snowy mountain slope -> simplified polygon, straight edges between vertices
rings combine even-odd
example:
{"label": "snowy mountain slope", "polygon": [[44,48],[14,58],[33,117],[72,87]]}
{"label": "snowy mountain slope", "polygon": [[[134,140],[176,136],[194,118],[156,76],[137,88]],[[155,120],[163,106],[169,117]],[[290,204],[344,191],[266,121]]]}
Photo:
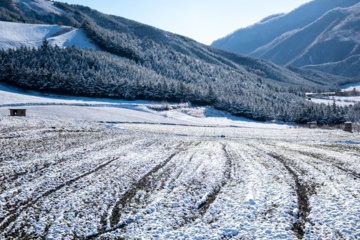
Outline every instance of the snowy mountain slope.
{"label": "snowy mountain slope", "polygon": [[294,47],[295,38],[299,40],[299,36],[305,36],[314,31],[317,37],[309,44],[303,48],[299,54],[290,59],[290,60],[286,63],[296,67],[300,67],[311,64],[319,64],[336,62],[344,60],[360,53],[360,52],[360,3],[348,8],[338,8],[328,12],[312,24],[306,27],[294,35],[292,40],[290,46]]}
{"label": "snowy mountain slope", "polygon": [[302,28],[315,21],[325,13],[337,7],[348,7],[360,2],[357,0],[334,0],[330,1],[326,0],[315,0],[303,5],[287,14],[282,15],[264,22],[255,24],[245,28],[239,29],[225,37],[213,42],[212,46],[229,51],[238,53],[249,54],[258,48],[267,44],[268,44],[278,37],[287,32]]}
{"label": "snowy mountain slope", "polygon": [[360,63],[360,55],[353,55],[343,60],[336,62],[324,63],[322,64],[306,65],[301,68],[316,70],[326,72],[331,74],[344,76],[349,77],[358,76],[359,69]]}
{"label": "snowy mountain slope", "polygon": [[360,3],[350,8],[338,8],[328,12],[317,20],[303,28],[292,32],[279,42],[275,39],[276,45],[267,47],[249,54],[273,61],[274,63],[284,65],[291,65],[296,67],[300,67],[311,64],[319,64],[339,61],[360,51],[359,46],[360,45],[359,34],[356,29],[360,21]]}
{"label": "snowy mountain slope", "polygon": [[55,44],[61,47],[71,46],[74,45],[80,48],[89,49],[99,49],[96,45],[92,43],[90,39],[88,39],[83,31],[72,27],[53,25],[30,24],[16,23],[6,22],[0,21],[0,49],[4,49],[24,47],[37,47],[41,46],[43,39],[46,38],[50,44],[55,45]]}
{"label": "snowy mountain slope", "polygon": [[[6,67],[0,69],[0,81],[20,87],[47,92],[94,97],[114,97],[126,99],[166,100],[177,102],[188,102],[201,105],[210,105],[238,116],[243,116],[257,120],[295,121],[300,122],[308,121],[309,111],[313,112],[316,119],[323,120],[322,111],[317,111],[316,108],[323,108],[305,100],[303,96],[306,91],[326,91],[335,90],[338,85],[352,82],[354,80],[310,71],[306,73],[289,68],[285,68],[264,60],[238,55],[203,45],[191,39],[120,17],[108,15],[87,7],[54,2],[54,6],[72,14],[38,16],[6,6],[0,6],[0,17],[9,21],[38,22],[51,24],[61,22],[70,26],[81,28],[91,40],[98,45],[101,51],[89,51],[74,48],[70,49],[41,48],[34,51],[27,49],[19,49],[15,51],[1,52],[1,64]],[[264,21],[269,22],[282,16],[278,16]],[[74,66],[82,66],[75,69]]]}
{"label": "snowy mountain slope", "polygon": [[[57,21],[66,22],[72,26],[79,26],[86,31],[88,37],[105,51],[139,62],[148,62],[150,57],[148,52],[155,52],[160,55],[163,62],[161,66],[153,66],[158,72],[165,68],[165,73],[170,69],[179,69],[179,66],[169,66],[165,64],[169,55],[175,55],[181,62],[184,55],[202,63],[216,64],[217,65],[234,68],[246,75],[260,74],[260,77],[264,77],[271,78],[277,81],[294,83],[297,84],[300,82],[308,85],[308,80],[296,75],[288,69],[280,68],[267,61],[259,61],[255,59],[233,54],[223,51],[198,43],[194,40],[133,21],[120,17],[107,15],[90,8],[78,5],[70,5],[63,3],[55,2],[55,6],[71,14],[58,16],[54,14],[42,17],[34,17],[25,12],[14,11],[21,17],[27,17],[31,20],[53,23]],[[186,70],[182,70],[180,74],[176,73],[172,78],[177,78],[183,74]],[[156,65],[153,60],[149,65]],[[167,62],[174,62],[173,58]],[[327,83],[328,79],[322,82]],[[257,72],[255,69],[261,69]]]}
{"label": "snowy mountain slope", "polygon": [[335,70],[339,68],[336,63],[344,60],[360,53],[360,39],[359,35],[360,17],[360,5],[359,1],[329,1],[317,0],[304,5],[289,13],[262,23],[256,24],[245,29],[241,29],[230,35],[213,43],[213,46],[217,47],[238,53],[245,53],[249,55],[269,60],[277,64],[286,65],[290,65],[296,67],[303,67],[309,65],[313,66],[330,63],[335,63],[324,68],[319,66],[318,70],[334,74],[338,74],[343,76],[360,77],[360,70],[348,72]]}
{"label": "snowy mountain slope", "polygon": [[56,14],[57,15],[66,14],[70,14],[55,6],[53,2],[49,0],[12,0],[16,3],[17,7],[25,11],[30,12],[35,12],[40,15]]}

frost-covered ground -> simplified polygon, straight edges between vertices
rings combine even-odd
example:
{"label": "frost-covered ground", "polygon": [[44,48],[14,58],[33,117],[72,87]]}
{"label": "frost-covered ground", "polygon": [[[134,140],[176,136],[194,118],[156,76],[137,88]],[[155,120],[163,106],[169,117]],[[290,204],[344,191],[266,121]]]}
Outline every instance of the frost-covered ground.
{"label": "frost-covered ground", "polygon": [[[27,94],[5,88],[0,91],[0,217],[0,238],[91,239],[228,239],[356,239],[360,238],[360,135],[339,131],[303,129],[288,125],[261,123],[233,117],[210,108],[196,108],[186,107],[176,110],[157,112],[149,109],[150,102],[129,102],[101,99],[71,99],[62,97]],[[8,117],[8,108],[19,105],[28,109],[28,117]]]}
{"label": "frost-covered ground", "polygon": [[360,96],[344,97],[337,96],[335,97],[319,98],[312,98],[311,101],[320,104],[322,103],[328,105],[328,104],[332,105],[334,102],[335,99],[335,104],[338,106],[346,106],[353,105],[360,102]]}
{"label": "frost-covered ground", "polygon": [[27,108],[27,116],[35,118],[57,119],[80,120],[104,122],[143,123],[173,124],[188,125],[199,125],[232,126],[268,128],[273,128],[280,129],[289,127],[289,125],[283,125],[251,121],[245,118],[235,117],[224,112],[219,111],[206,107],[184,107],[168,111],[157,111],[151,110],[150,106],[161,106],[161,102],[139,101],[129,101],[109,99],[63,96],[55,95],[45,95],[30,91],[26,92],[0,84],[0,115],[4,116],[9,115],[9,108]]}
{"label": "frost-covered ground", "polygon": [[358,91],[360,91],[360,83],[353,83],[351,84],[347,84],[342,86],[342,90],[345,91],[350,91],[354,89],[354,88]]}
{"label": "frost-covered ground", "polygon": [[40,47],[45,37],[49,42],[50,44],[54,46],[56,45],[60,47],[70,47],[74,45],[81,48],[88,49],[98,49],[97,46],[92,43],[90,39],[87,38],[85,34],[82,30],[66,26],[53,25],[35,24],[30,24],[16,23],[6,22],[0,21],[0,49],[15,49],[21,47]]}
{"label": "frost-covered ground", "polygon": [[[335,97],[313,98],[310,100],[312,101],[319,104],[323,103],[324,104],[330,104],[330,105],[334,103],[334,100],[337,106],[346,106],[353,105],[360,102],[360,96],[343,97],[339,96],[335,96]],[[356,91],[360,91],[360,83],[353,83],[351,84],[343,85],[341,89],[343,91],[350,91],[354,89],[355,87]]]}

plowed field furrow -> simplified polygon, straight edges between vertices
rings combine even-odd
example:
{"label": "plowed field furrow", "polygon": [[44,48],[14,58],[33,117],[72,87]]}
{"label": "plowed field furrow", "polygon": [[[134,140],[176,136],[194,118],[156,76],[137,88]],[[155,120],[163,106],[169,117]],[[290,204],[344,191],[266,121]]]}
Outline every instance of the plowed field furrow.
{"label": "plowed field furrow", "polygon": [[[116,165],[112,165],[106,172],[101,172],[102,175],[107,174],[104,176],[95,176],[102,181],[106,181],[102,184],[94,180],[93,183],[96,183],[96,188],[100,187],[103,189],[95,191],[102,194],[103,197],[92,193],[89,197],[82,196],[83,200],[89,203],[101,202],[102,204],[98,207],[98,211],[94,210],[91,210],[92,219],[95,220],[93,226],[97,229],[96,233],[102,232],[106,227],[109,217],[107,216],[112,214],[112,209],[118,199],[124,196],[130,194],[137,181],[147,184],[147,182],[145,181],[138,180],[139,176],[146,175],[149,167],[157,168],[160,160],[163,156],[170,154],[171,149],[165,150],[163,154],[158,154],[154,153],[143,145],[137,146],[135,145],[138,150],[137,154],[127,154],[123,156],[123,160]],[[113,194],[110,196],[105,193],[112,189]],[[105,182],[109,182],[109,178],[114,179],[110,184]],[[84,231],[87,232],[91,229],[85,228]],[[146,165],[143,165],[144,161],[148,161]],[[75,206],[75,209],[82,211],[82,210]],[[147,160],[142,159],[145,155]],[[130,152],[136,152],[133,150],[128,150]],[[61,224],[66,224],[66,222],[62,222]],[[172,148],[176,148],[175,144]],[[70,210],[68,214],[72,214]],[[78,222],[82,222],[81,218]],[[160,143],[156,144],[160,146]],[[120,180],[116,180],[117,177]],[[75,191],[75,196],[77,195]],[[88,211],[89,209],[84,209]]]}
{"label": "plowed field furrow", "polygon": [[[189,148],[194,143],[188,142],[174,147],[178,152],[173,153],[165,160],[156,166],[147,173],[137,182],[133,184],[131,188],[126,191],[115,203],[110,215],[108,216],[103,229],[94,234],[87,236],[87,238],[95,238],[107,233],[122,229],[133,222],[131,215],[132,216],[136,214],[147,206],[150,200],[148,198],[155,193],[153,191],[161,191],[166,181],[174,171],[176,163],[170,163],[177,154]],[[137,210],[132,207],[135,203],[138,207]],[[121,219],[125,219],[125,221],[121,221]]]}
{"label": "plowed field furrow", "polygon": [[[30,182],[44,175],[46,171],[53,170],[55,166],[57,169],[59,166],[68,165],[67,162],[71,162],[80,157],[85,158],[94,151],[99,151],[106,148],[108,152],[109,145],[114,145],[115,142],[117,146],[122,146],[133,144],[134,138],[129,137],[125,139],[122,138],[106,140],[89,143],[83,143],[84,145],[80,147],[73,145],[63,151],[61,155],[54,155],[53,153],[49,153],[45,152],[37,157],[35,161],[32,162],[28,161],[28,164],[22,164],[21,168],[5,168],[7,167],[0,168],[1,171],[0,180],[3,180],[4,185],[12,186],[13,187],[19,185],[17,180],[21,177],[21,182],[24,183],[24,181]],[[2,192],[0,189],[0,194]]]}
{"label": "plowed field furrow", "polygon": [[299,213],[298,215],[300,219],[300,221],[295,221],[293,224],[293,231],[295,232],[299,239],[303,239],[304,235],[305,221],[310,212],[310,206],[309,200],[310,196],[314,193],[315,189],[310,185],[308,183],[304,183],[300,178],[300,175],[290,167],[288,161],[286,160],[280,156],[274,153],[270,153],[269,155],[275,159],[281,162],[294,179],[295,183],[294,189],[295,189],[297,197],[297,204],[299,208]]}
{"label": "plowed field furrow", "polygon": [[[160,224],[169,221],[173,229],[179,229],[176,231],[181,231],[182,227],[191,224],[201,218],[200,209],[201,203],[209,201],[208,197],[224,180],[225,175],[226,163],[227,160],[224,153],[219,155],[218,150],[222,150],[222,144],[193,144],[175,156],[167,166],[154,175],[152,179],[159,181],[164,181],[163,188],[157,188],[150,194],[144,194],[149,196],[140,205],[145,207],[140,207],[140,213],[127,216],[123,221],[122,230],[116,229],[101,236],[104,237],[109,237],[113,234],[127,233],[133,229],[144,229],[148,228],[153,229],[152,225]],[[157,216],[158,212],[153,212],[154,208],[168,209],[161,216]],[[168,172],[169,167],[173,167],[168,180],[161,179],[164,174]],[[213,164],[220,165],[214,172],[210,170]],[[213,179],[213,175],[209,175],[210,171],[214,174],[219,173],[218,179]],[[203,159],[204,154],[212,158],[208,162]],[[220,157],[215,157],[208,155],[208,151],[212,152]],[[204,181],[198,181],[196,176],[200,176]]]}
{"label": "plowed field furrow", "polygon": [[121,209],[120,205],[125,207],[127,203],[130,202],[137,192],[137,191],[149,188],[150,177],[166,165],[177,153],[173,153],[164,161],[158,165],[141,178],[137,183],[133,184],[132,188],[127,191],[115,204],[115,206],[112,211],[112,214],[109,219],[110,225],[114,230],[114,227],[118,227],[120,228],[121,227],[116,225],[118,224],[121,214]]}
{"label": "plowed field furrow", "polygon": [[[315,165],[319,165],[319,167],[329,166],[334,170],[338,169],[339,170],[345,174],[352,176],[355,180],[360,179],[360,171],[359,174],[356,170],[352,169],[345,168],[343,163],[339,160],[338,159],[327,156],[322,155],[320,154],[312,153],[304,151],[296,150],[297,153],[307,157],[312,160],[308,163],[316,168]],[[322,169],[317,169],[325,174],[328,174]]]}
{"label": "plowed field furrow", "polygon": [[[231,159],[232,165],[232,170],[229,181],[221,190],[218,194],[216,199],[209,208],[204,216],[204,222],[216,227],[226,225],[230,230],[234,227],[226,223],[237,223],[239,226],[236,231],[224,232],[223,237],[228,237],[234,234],[239,238],[247,239],[252,237],[250,236],[265,237],[262,233],[263,229],[275,219],[281,219],[284,228],[291,229],[292,220],[293,218],[290,212],[294,198],[290,186],[287,182],[290,177],[276,161],[272,161],[265,155],[260,156],[259,150],[246,144],[230,142],[226,144],[226,155]],[[294,233],[278,231],[284,237],[290,238],[294,237]],[[279,204],[279,194],[283,200],[287,199],[287,205]],[[269,190],[269,186],[275,187],[278,191],[274,192]],[[219,211],[224,204],[229,206]],[[264,162],[269,166],[273,168],[266,168]]]}
{"label": "plowed field furrow", "polygon": [[100,170],[118,159],[112,159],[98,166],[94,169],[81,175],[69,180],[53,189],[47,191],[42,194],[34,199],[31,200],[22,204],[9,209],[9,214],[0,219],[0,231],[5,233],[5,229],[11,224],[11,222],[15,221],[17,217],[21,214],[21,212],[33,205],[37,202],[42,198],[44,198],[63,188],[72,184],[80,179],[81,179]]}
{"label": "plowed field furrow", "polygon": [[349,173],[351,175],[356,179],[360,179],[360,167],[358,170],[354,169],[350,169],[350,167],[348,167],[344,166],[344,163],[340,160],[330,156],[317,153],[315,153],[304,151],[299,151],[297,152],[301,154],[310,157],[319,161],[325,162],[323,163],[325,164],[329,164],[345,173]]}
{"label": "plowed field furrow", "polygon": [[[338,153],[351,155],[360,157],[360,144],[356,144],[350,143],[352,144],[346,144],[346,140],[345,143],[338,143],[320,144],[316,144],[316,149],[325,150],[325,151],[334,152]],[[314,147],[314,145],[304,144],[304,146],[312,148]]]}
{"label": "plowed field furrow", "polygon": [[0,126],[0,239],[230,239],[360,239],[360,192],[358,146],[358,135],[335,131],[310,130],[267,124],[258,128],[248,127],[199,127],[158,124],[116,124],[108,123],[40,121],[30,118],[19,118]]}
{"label": "plowed field furrow", "polygon": [[[27,200],[22,199],[16,202],[12,205],[7,206],[8,210],[2,214],[4,218],[8,218],[11,216],[17,216],[22,213],[17,209],[25,210],[30,207],[34,205],[39,203],[42,197],[48,197],[57,191],[65,187],[65,185],[68,189],[70,185],[82,178],[94,172],[92,171],[89,172],[81,175],[81,176],[74,179],[66,180],[62,179],[63,183],[57,186],[55,186],[49,190],[49,186],[45,187],[43,194],[37,191],[35,196],[32,199],[30,198]],[[124,145],[120,141],[112,139],[117,143],[116,145],[120,144],[119,154],[123,151],[128,152],[128,151],[132,152],[129,148],[137,149],[142,147],[139,146],[145,146],[142,148],[146,151],[150,145],[154,145],[154,143],[148,144],[148,140],[135,141],[128,143]],[[110,151],[112,154],[116,156],[117,151],[115,151],[107,146],[106,151]],[[11,221],[8,222],[3,225],[8,225]],[[10,214],[6,215],[6,212],[10,212]],[[96,171],[101,169],[100,168],[96,168]],[[107,154],[99,154],[102,155],[109,155]],[[160,148],[157,145],[156,148]],[[96,160],[100,162],[102,161]]]}
{"label": "plowed field furrow", "polygon": [[[266,149],[270,155],[287,165],[289,172],[293,171],[298,183],[296,186],[298,196],[307,195],[298,199],[299,204],[300,216],[302,211],[312,210],[306,213],[302,220],[301,228],[304,232],[299,235],[299,237],[309,238],[309,234],[318,234],[322,231],[326,232],[330,235],[331,229],[330,224],[326,226],[317,226],[317,221],[316,217],[320,214],[325,214],[329,219],[329,223],[340,222],[344,225],[351,226],[347,221],[351,222],[360,207],[359,197],[360,191],[360,187],[356,176],[348,171],[340,168],[333,163],[342,161],[334,157],[327,161],[325,155],[320,158],[313,147],[308,153],[306,149],[300,150],[296,147],[286,147],[290,145],[281,143],[269,148],[264,145],[261,146]],[[337,209],[343,208],[339,199],[346,199],[346,202],[354,204],[346,207],[346,210],[353,213],[345,215]],[[344,182],[352,184],[353,187],[344,187]],[[321,205],[326,206],[331,210],[327,213]],[[300,207],[302,203],[305,207]],[[353,209],[358,209],[355,211],[350,211]],[[332,218],[336,215],[336,220]]]}
{"label": "plowed field furrow", "polygon": [[[34,136],[23,136],[18,139],[12,140],[3,140],[2,143],[5,149],[2,155],[2,160],[7,162],[12,159],[16,159],[18,161],[29,161],[31,157],[37,156],[37,154],[43,154],[49,151],[64,151],[69,148],[74,148],[85,145],[88,143],[93,143],[107,136],[100,132],[73,133],[63,132],[65,133],[46,133],[40,132],[38,137],[34,142]],[[14,151],[14,147],[16,147],[17,151]],[[29,148],[30,145],[33,148]]]}
{"label": "plowed field furrow", "polygon": [[[118,143],[112,147],[119,146],[117,150],[110,151],[110,143],[109,141],[99,143],[100,147],[95,148],[96,154],[94,152],[88,152],[79,156],[78,154],[67,156],[68,161],[67,161],[60,165],[56,164],[51,166],[45,171],[39,175],[35,173],[31,174],[28,176],[21,177],[21,181],[24,186],[31,185],[31,188],[26,188],[27,198],[26,200],[22,195],[22,191],[19,192],[20,186],[15,186],[18,184],[10,184],[6,185],[4,181],[4,190],[11,189],[7,191],[13,190],[11,195],[7,194],[7,198],[11,197],[13,203],[9,205],[17,206],[23,202],[29,201],[35,196],[47,191],[50,188],[55,188],[63,182],[69,180],[75,175],[81,175],[84,169],[95,167],[98,163],[102,161],[100,157],[108,155],[108,158],[116,157],[117,155],[121,155],[121,150],[127,151],[130,148],[132,148],[137,145],[136,141],[129,143],[119,142],[118,140],[110,142],[113,143]],[[46,180],[52,180],[54,181],[50,186]],[[102,150],[105,154],[100,154]],[[108,154],[107,152],[111,152],[113,154]],[[97,160],[96,155],[99,157]]]}
{"label": "plowed field furrow", "polygon": [[223,179],[221,180],[220,184],[216,186],[212,189],[210,193],[209,192],[203,202],[200,203],[197,207],[201,215],[207,214],[206,213],[211,204],[215,201],[217,196],[221,190],[228,182],[230,178],[231,174],[232,165],[233,159],[226,149],[226,147],[223,143],[222,148],[226,157],[226,165],[224,169],[223,175]]}
{"label": "plowed field furrow", "polygon": [[352,153],[334,151],[333,149],[325,150],[321,148],[320,149],[321,145],[316,148],[311,146],[307,146],[299,149],[299,146],[292,144],[283,144],[282,142],[281,146],[287,149],[295,151],[307,156],[317,159],[326,163],[332,164],[334,166],[344,171],[351,173],[355,178],[360,178],[360,165],[358,164],[359,158],[351,152]]}

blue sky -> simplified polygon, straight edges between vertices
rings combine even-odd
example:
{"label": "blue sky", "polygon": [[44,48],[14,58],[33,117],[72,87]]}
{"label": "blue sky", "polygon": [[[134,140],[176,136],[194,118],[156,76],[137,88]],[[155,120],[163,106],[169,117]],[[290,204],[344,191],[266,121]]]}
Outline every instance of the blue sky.
{"label": "blue sky", "polygon": [[192,38],[205,44],[210,44],[217,39],[223,37],[237,29],[251,25],[259,21],[265,17],[277,13],[286,13],[312,0],[57,0],[59,1],[87,6],[105,13],[111,14],[127,18],[165,30]]}

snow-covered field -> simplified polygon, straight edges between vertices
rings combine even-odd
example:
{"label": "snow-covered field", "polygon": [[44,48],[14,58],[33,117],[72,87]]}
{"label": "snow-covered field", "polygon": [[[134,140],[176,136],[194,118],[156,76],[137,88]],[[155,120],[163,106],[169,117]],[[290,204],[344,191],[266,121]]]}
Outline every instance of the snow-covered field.
{"label": "snow-covered field", "polygon": [[87,38],[85,34],[82,30],[66,26],[36,24],[12,23],[0,21],[0,49],[15,49],[21,47],[40,47],[45,37],[48,40],[50,44],[54,46],[56,45],[60,47],[70,47],[74,45],[86,49],[98,49],[97,46],[92,43],[90,39]]}
{"label": "snow-covered field", "polygon": [[206,107],[186,107],[169,111],[162,112],[151,110],[150,106],[161,106],[161,102],[139,101],[129,101],[109,99],[78,97],[38,94],[40,93],[29,91],[26,92],[0,84],[0,116],[4,116],[9,115],[9,108],[24,108],[28,109],[27,116],[35,118],[45,118],[49,120],[58,119],[93,121],[102,122],[142,123],[170,124],[211,126],[228,126],[247,127],[270,128],[283,129],[290,126],[283,124],[283,125],[251,121],[245,118],[235,117],[224,112],[219,111]]}
{"label": "snow-covered field", "polygon": [[[330,105],[334,103],[334,100],[337,106],[346,106],[353,105],[360,102],[360,96],[353,96],[349,97],[335,96],[336,97],[318,98],[312,98],[311,101],[312,101],[319,104],[323,103],[324,104],[330,104]],[[343,85],[341,89],[343,91],[350,91],[354,89],[355,87],[356,91],[360,91],[360,83],[355,83],[351,84]]]}
{"label": "snow-covered field", "polygon": [[330,104],[331,106],[334,102],[334,99],[337,106],[348,106],[353,105],[360,102],[360,96],[345,97],[337,96],[336,97],[320,98],[312,98],[311,101],[320,104],[322,103],[326,105]]}
{"label": "snow-covered field", "polygon": [[[74,98],[26,93],[2,86],[0,96],[0,238],[91,239],[271,239],[360,239],[360,136],[342,131],[304,129],[282,124],[260,123],[234,117],[210,108],[184,108],[162,112],[157,112],[148,108],[153,102],[131,102],[101,99]],[[8,109],[16,106],[27,109],[28,117],[9,117]]]}
{"label": "snow-covered field", "polygon": [[345,91],[352,91],[354,88],[358,91],[360,91],[360,83],[354,83],[350,84],[347,84],[342,86],[342,90]]}
{"label": "snow-covered field", "polygon": [[[85,49],[99,49],[86,35],[82,30],[67,26],[38,24],[29,24],[8,22],[0,21],[0,49],[16,49],[22,47],[40,47],[44,39],[47,39],[52,46],[66,47],[70,47],[74,45],[77,47]],[[44,0],[14,0],[18,7],[28,12],[35,12],[41,15],[56,14],[54,15],[70,14],[56,7],[52,1]]]}

